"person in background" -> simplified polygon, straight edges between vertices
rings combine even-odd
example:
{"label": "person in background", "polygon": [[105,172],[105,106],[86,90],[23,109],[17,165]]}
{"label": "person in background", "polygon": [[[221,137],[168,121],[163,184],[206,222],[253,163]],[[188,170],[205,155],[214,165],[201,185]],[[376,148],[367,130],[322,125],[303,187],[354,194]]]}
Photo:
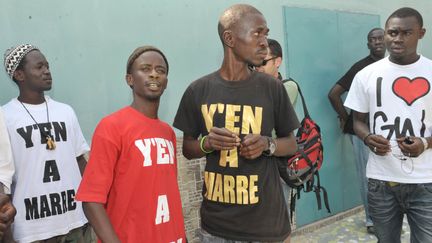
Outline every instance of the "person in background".
{"label": "person in background", "polygon": [[284,82],[284,86],[287,92],[293,107],[296,103],[298,94],[298,88],[296,83],[290,78],[284,80],[282,76],[279,71],[279,68],[282,64],[283,59],[283,54],[281,45],[276,40],[268,38],[268,53],[261,66],[256,67],[257,71],[261,72],[266,73]]}
{"label": "person in background", "polygon": [[[268,42],[267,55],[263,62],[261,66],[256,67],[256,70],[270,75],[275,78],[281,81],[284,81],[284,87],[287,92],[290,99],[291,104],[294,106],[296,102],[298,94],[298,88],[297,83],[293,82],[291,78],[284,80],[282,76],[279,71],[279,68],[282,64],[283,57],[282,48],[280,44],[276,40],[268,38],[267,40]],[[288,209],[290,208],[290,198],[291,188],[281,179],[285,201]]]}
{"label": "person in background", "polygon": [[354,151],[357,175],[359,180],[361,198],[365,209],[365,219],[367,232],[373,234],[374,232],[373,223],[369,215],[367,200],[367,187],[366,166],[368,158],[369,150],[362,140],[355,135],[353,128],[353,113],[349,111],[349,115],[343,104],[342,99],[343,94],[349,91],[355,75],[361,70],[367,66],[383,58],[385,53],[384,40],[384,30],[380,28],[374,28],[367,34],[367,44],[369,51],[369,55],[354,64],[336,83],[329,92],[328,97],[332,106],[338,115],[340,128],[341,128],[343,133],[350,135]]}

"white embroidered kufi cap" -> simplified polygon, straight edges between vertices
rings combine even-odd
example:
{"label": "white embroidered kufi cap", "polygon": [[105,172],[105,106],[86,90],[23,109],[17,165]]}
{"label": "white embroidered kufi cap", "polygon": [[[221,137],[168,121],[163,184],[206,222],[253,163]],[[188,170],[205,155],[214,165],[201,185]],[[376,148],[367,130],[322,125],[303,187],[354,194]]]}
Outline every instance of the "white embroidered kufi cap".
{"label": "white embroidered kufi cap", "polygon": [[30,44],[22,44],[15,47],[10,48],[5,52],[4,57],[4,63],[5,69],[7,73],[12,80],[13,76],[13,75],[16,69],[19,65],[26,54],[33,50],[38,50],[38,48],[37,47]]}

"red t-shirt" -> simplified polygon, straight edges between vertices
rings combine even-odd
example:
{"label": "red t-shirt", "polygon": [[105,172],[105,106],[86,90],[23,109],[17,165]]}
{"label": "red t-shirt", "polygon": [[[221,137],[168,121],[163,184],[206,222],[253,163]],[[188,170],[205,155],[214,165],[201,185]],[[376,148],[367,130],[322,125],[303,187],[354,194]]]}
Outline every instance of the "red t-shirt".
{"label": "red t-shirt", "polygon": [[111,222],[121,242],[132,242],[171,243],[186,242],[180,195],[177,180],[176,140],[175,133],[169,125],[157,119],[151,119],[147,117],[130,107],[126,107],[102,119],[94,132],[89,162],[87,166],[81,183],[76,196],[76,200],[87,202],[96,202],[104,204]]}

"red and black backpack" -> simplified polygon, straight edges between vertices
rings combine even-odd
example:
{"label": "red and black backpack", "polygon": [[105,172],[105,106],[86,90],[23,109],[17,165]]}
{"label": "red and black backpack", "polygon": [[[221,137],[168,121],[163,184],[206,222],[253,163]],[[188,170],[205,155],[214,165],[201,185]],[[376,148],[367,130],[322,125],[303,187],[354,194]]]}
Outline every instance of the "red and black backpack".
{"label": "red and black backpack", "polygon": [[330,214],[330,209],[328,201],[327,191],[320,183],[319,170],[322,166],[323,160],[323,145],[319,126],[317,124],[310,116],[302,93],[299,85],[294,80],[290,79],[288,80],[284,80],[283,82],[291,81],[296,83],[302,101],[304,116],[300,124],[301,126],[297,132],[296,139],[298,148],[295,154],[288,158],[286,170],[280,171],[281,177],[292,189],[291,192],[291,207],[290,205],[291,218],[295,209],[295,205],[296,199],[300,199],[300,191],[309,192],[315,192],[319,211],[322,207],[321,202],[321,193],[323,194],[323,198],[326,209]]}

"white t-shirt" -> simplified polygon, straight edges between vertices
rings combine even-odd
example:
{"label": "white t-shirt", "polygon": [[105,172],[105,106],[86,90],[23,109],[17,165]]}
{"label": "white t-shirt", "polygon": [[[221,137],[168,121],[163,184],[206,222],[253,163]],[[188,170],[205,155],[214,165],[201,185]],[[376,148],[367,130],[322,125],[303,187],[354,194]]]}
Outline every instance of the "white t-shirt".
{"label": "white t-shirt", "polygon": [[[67,233],[72,229],[82,226],[87,222],[82,209],[82,204],[74,199],[81,177],[76,158],[90,150],[83,136],[77,119],[73,109],[69,106],[55,101],[46,96],[49,114],[49,124],[47,120],[47,111],[45,102],[39,105],[24,104],[41,128],[38,127],[23,106],[16,98],[7,103],[3,108],[12,148],[16,171],[12,184],[13,203],[18,211],[14,221],[13,228],[14,239],[20,242],[30,242],[49,238]],[[40,129],[48,130],[49,126],[56,145],[55,150],[47,150],[45,138],[41,137]]]}
{"label": "white t-shirt", "polygon": [[366,174],[368,178],[405,183],[432,183],[432,149],[428,149],[416,158],[403,156],[396,142],[396,138],[405,136],[430,137],[432,128],[432,97],[430,80],[432,80],[432,61],[422,56],[417,62],[409,65],[398,65],[389,61],[388,57],[374,63],[366,67],[355,76],[344,105],[349,108],[364,113],[369,113],[370,125],[370,132],[384,137],[390,140],[393,151],[382,157],[371,152],[368,161]]}
{"label": "white t-shirt", "polygon": [[4,192],[8,194],[10,193],[11,186],[12,182],[12,177],[14,173],[14,166],[12,158],[12,154],[11,147],[7,130],[4,119],[3,112],[0,106],[0,181],[4,186]]}

